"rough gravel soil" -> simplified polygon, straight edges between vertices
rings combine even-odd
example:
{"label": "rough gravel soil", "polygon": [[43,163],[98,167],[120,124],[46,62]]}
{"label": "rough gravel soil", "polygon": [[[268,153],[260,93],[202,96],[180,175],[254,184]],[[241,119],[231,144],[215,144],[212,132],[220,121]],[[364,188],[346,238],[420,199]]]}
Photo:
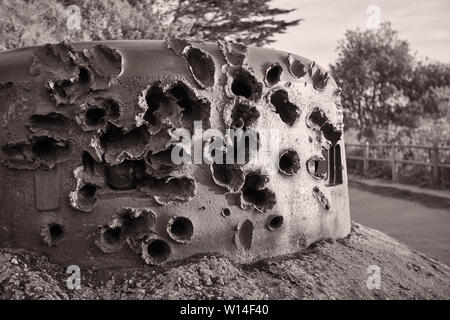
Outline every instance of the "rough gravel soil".
{"label": "rough gravel soil", "polygon": [[[277,258],[267,259],[251,265],[239,265],[222,256],[207,256],[197,257],[168,266],[164,269],[152,269],[145,267],[135,269],[102,271],[82,269],[81,289],[72,291],[67,289],[65,267],[50,263],[47,258],[32,252],[18,249],[0,249],[0,299],[7,299],[450,299],[450,267],[412,250],[381,232],[353,223],[351,233],[347,238],[334,242],[321,241],[308,248],[307,252]],[[378,265],[381,271],[381,289],[367,289],[366,281],[369,276],[366,269],[371,265]]]}

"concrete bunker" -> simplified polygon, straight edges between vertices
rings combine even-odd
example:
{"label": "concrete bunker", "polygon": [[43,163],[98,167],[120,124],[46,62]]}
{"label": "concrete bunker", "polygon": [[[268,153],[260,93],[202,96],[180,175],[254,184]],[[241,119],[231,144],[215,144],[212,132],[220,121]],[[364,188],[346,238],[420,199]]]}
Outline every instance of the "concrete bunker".
{"label": "concrete bunker", "polygon": [[[159,265],[201,253],[219,252],[238,262],[248,262],[281,252],[293,252],[329,234],[336,238],[344,237],[349,231],[347,199],[335,195],[345,194],[346,180],[343,155],[341,110],[336,85],[324,70],[302,57],[278,52],[222,41],[217,44],[201,44],[184,40],[168,40],[165,44],[143,41],[136,47],[120,42],[48,45],[24,50],[22,54],[31,73],[26,83],[9,75],[0,75],[0,119],[7,125],[0,127],[3,189],[12,202],[23,208],[24,196],[10,191],[15,175],[33,175],[39,179],[23,193],[31,194],[48,181],[56,181],[63,199],[69,195],[70,208],[57,201],[53,210],[28,208],[45,218],[36,226],[48,253],[61,260],[60,251],[74,252],[74,259],[87,264],[118,266],[126,260],[133,266],[140,264]],[[257,150],[261,149],[264,137],[259,135],[261,129],[279,129],[282,137],[281,150],[269,150],[280,170],[267,170],[265,160],[253,162],[247,158],[241,163],[231,156],[233,163],[184,163],[175,165],[171,158],[176,141],[172,140],[174,129],[185,128],[192,134],[195,120],[202,120],[203,129],[215,129],[224,134],[225,157],[236,151],[242,139],[227,134],[227,129],[240,129],[244,135],[256,135]],[[36,108],[13,117],[2,111],[23,98],[24,105]],[[94,259],[88,260],[80,249],[93,243],[99,248],[91,252]],[[304,219],[311,219],[311,230],[304,230]],[[28,90],[29,83],[33,83],[41,90]],[[82,238],[76,234],[81,231],[88,236]],[[20,240],[28,241],[27,237],[17,234]],[[138,59],[144,55],[155,59]],[[308,204],[307,211],[299,204]],[[4,64],[0,53],[0,67]],[[201,143],[216,142],[212,139]]]}

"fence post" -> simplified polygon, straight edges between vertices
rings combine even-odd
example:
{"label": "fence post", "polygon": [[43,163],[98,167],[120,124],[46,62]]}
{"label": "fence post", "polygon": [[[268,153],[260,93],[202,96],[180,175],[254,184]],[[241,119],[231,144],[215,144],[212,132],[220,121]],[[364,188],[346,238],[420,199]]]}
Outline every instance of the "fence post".
{"label": "fence post", "polygon": [[435,187],[439,186],[440,182],[439,175],[439,153],[438,144],[435,142],[433,142],[433,146],[431,150],[431,159],[433,170],[433,180],[432,182]]}
{"label": "fence post", "polygon": [[392,181],[395,182],[396,182],[398,177],[397,176],[397,164],[396,160],[397,148],[394,143],[392,146],[391,160],[392,172]]}
{"label": "fence post", "polygon": [[364,177],[368,177],[369,173],[369,143],[370,142],[366,141],[364,146],[363,155],[363,175]]}

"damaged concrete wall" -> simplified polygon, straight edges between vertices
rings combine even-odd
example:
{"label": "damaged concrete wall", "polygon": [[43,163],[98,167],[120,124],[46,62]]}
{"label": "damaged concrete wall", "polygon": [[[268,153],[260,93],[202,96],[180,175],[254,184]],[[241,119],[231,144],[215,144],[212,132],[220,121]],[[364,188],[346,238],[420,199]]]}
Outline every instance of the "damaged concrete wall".
{"label": "damaged concrete wall", "polygon": [[[220,253],[240,262],[299,251],[319,239],[345,237],[350,230],[350,223],[342,130],[342,113],[339,88],[330,76],[312,61],[292,54],[226,42],[200,43],[174,39],[166,41],[122,41],[54,44],[0,53],[0,228],[0,245],[39,249],[58,262],[101,267],[128,266],[143,264],[157,265],[202,253]],[[257,136],[265,129],[276,129],[279,135],[279,150],[269,150],[271,159],[251,162],[246,156],[241,163],[201,163],[175,164],[171,159],[174,131],[183,127],[194,134],[194,121],[201,121],[203,130],[214,129],[224,133],[230,128],[243,130]],[[274,171],[268,161],[275,158],[278,170]],[[208,140],[203,146],[218,142]]]}

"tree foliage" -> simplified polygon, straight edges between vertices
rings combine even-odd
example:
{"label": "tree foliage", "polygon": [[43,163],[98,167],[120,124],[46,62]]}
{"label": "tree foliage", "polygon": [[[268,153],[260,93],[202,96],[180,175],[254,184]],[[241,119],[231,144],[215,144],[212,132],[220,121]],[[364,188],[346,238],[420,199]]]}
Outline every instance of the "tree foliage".
{"label": "tree foliage", "polygon": [[345,112],[346,126],[359,128],[360,134],[368,137],[373,136],[373,127],[387,125],[405,107],[407,100],[404,90],[411,78],[411,66],[413,61],[407,41],[399,40],[396,32],[392,30],[390,24],[385,23],[376,31],[371,30],[363,31],[347,31],[344,40],[339,41],[338,52],[338,58],[335,64],[331,66],[332,73],[343,90],[343,105]]}
{"label": "tree foliage", "polygon": [[450,65],[444,63],[433,61],[421,61],[416,64],[410,84],[406,90],[411,102],[411,109],[415,110],[415,113],[418,114],[435,119],[445,116],[450,113],[450,106],[445,104],[445,100],[449,98],[450,74]]}
{"label": "tree foliage", "polygon": [[389,23],[383,23],[378,30],[357,31],[347,31],[344,40],[339,42],[338,51],[338,58],[335,64],[331,66],[332,73],[343,90],[343,106],[345,110],[346,127],[358,129],[359,137],[364,137],[370,140],[375,138],[376,129],[385,129],[390,125],[394,125],[415,128],[422,126],[426,119],[440,119],[448,112],[442,109],[443,97],[447,94],[450,83],[450,65],[433,61],[419,61],[411,54],[408,42],[400,39]]}
{"label": "tree foliage", "polygon": [[[284,21],[281,16],[292,11],[269,7],[269,0],[99,0],[95,1],[85,0],[2,0],[0,7],[0,50],[65,40],[78,41],[123,39],[162,39],[170,37],[182,37],[192,39],[210,40],[223,39],[238,41],[246,44],[263,45],[270,42],[275,34],[283,32],[290,26],[298,24],[300,20]],[[73,12],[68,9],[71,4],[79,7],[81,19],[80,28],[72,29],[67,27],[67,22]]]}
{"label": "tree foliage", "polygon": [[275,34],[284,32],[287,28],[298,24],[300,20],[287,21],[276,19],[277,16],[289,13],[294,10],[290,10],[275,8],[270,8],[268,0],[187,0],[185,1],[180,1],[178,7],[176,8],[173,21],[184,20],[187,22],[191,18],[190,28],[188,36],[195,38],[199,38],[210,40],[221,38],[247,44],[263,45],[273,41],[271,37]]}

